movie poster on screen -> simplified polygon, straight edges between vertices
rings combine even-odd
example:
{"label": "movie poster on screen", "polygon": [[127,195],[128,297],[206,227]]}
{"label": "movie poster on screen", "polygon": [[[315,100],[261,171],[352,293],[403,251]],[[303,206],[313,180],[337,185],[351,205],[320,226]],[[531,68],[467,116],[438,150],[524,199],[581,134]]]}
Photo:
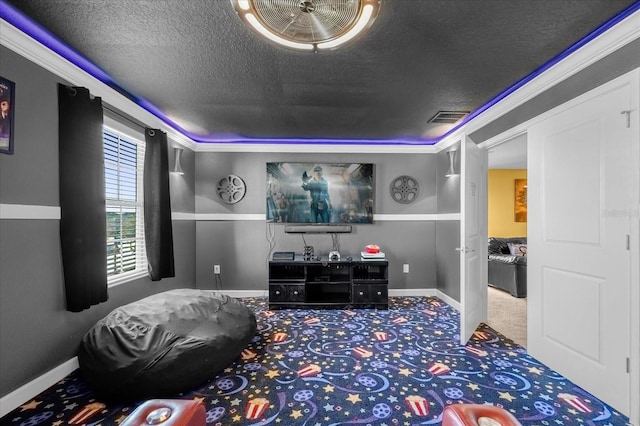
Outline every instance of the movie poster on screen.
{"label": "movie poster on screen", "polygon": [[13,153],[13,140],[14,106],[14,97],[15,85],[12,81],[0,76],[0,153],[11,154]]}

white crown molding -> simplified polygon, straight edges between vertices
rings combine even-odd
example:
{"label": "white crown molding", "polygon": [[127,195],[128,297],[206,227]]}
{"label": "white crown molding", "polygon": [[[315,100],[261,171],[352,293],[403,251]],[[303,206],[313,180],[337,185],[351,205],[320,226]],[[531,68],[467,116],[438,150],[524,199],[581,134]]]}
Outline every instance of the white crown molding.
{"label": "white crown molding", "polygon": [[[619,23],[552,66],[472,120],[465,124],[463,128],[466,134],[470,134],[476,131],[507,113],[560,83],[640,37],[640,9]],[[439,142],[438,146],[451,138],[459,138],[458,134],[452,134]]]}
{"label": "white crown molding", "polygon": [[428,154],[440,151],[435,145],[404,145],[400,144],[394,145],[381,143],[380,145],[370,144],[366,145],[362,144],[339,144],[341,143],[329,144],[315,143],[306,145],[297,143],[285,144],[238,143],[232,142],[226,143],[197,143],[196,152],[240,152],[263,153],[334,153],[339,154],[343,153],[368,154],[376,153],[385,154],[391,154],[395,153],[408,154],[416,153],[421,154],[427,153]]}
{"label": "white crown molding", "polygon": [[107,85],[21,31],[3,19],[0,19],[0,44],[74,85],[86,87],[93,96],[100,97],[106,103],[153,128],[159,128],[166,132],[168,137],[178,143],[192,150],[196,150],[196,143],[167,125],[161,120],[150,112],[144,109]]}
{"label": "white crown molding", "polygon": [[268,152],[305,153],[437,153],[452,146],[460,140],[462,135],[472,133],[603,58],[618,49],[640,37],[640,10],[636,12],[549,68],[498,102],[490,108],[452,132],[435,145],[397,145],[383,144],[379,145],[339,144],[257,144],[228,142],[224,143],[197,143],[167,125],[157,117],[136,104],[0,18],[0,43],[24,57],[72,83],[85,86],[96,96],[101,96],[106,102],[125,113],[152,127],[158,127],[167,133],[170,139],[196,152]]}
{"label": "white crown molding", "polygon": [[640,79],[640,68],[636,68],[602,85],[534,117],[488,139],[477,145],[481,148],[489,148],[511,140],[516,137],[525,134],[530,127],[544,121],[558,113],[572,108],[591,99],[595,98],[624,86],[628,86],[632,92],[637,93],[637,86]]}
{"label": "white crown molding", "polygon": [[88,88],[93,95],[101,97],[103,101],[143,123],[150,127],[159,128],[166,132],[169,139],[193,151],[200,152],[305,153],[434,153],[439,150],[432,145],[398,145],[382,143],[378,145],[320,143],[307,145],[294,143],[248,143],[224,142],[214,143],[202,142],[198,143],[170,127],[157,117],[67,60],[22,32],[4,20],[0,19],[0,43],[20,55],[72,84]]}

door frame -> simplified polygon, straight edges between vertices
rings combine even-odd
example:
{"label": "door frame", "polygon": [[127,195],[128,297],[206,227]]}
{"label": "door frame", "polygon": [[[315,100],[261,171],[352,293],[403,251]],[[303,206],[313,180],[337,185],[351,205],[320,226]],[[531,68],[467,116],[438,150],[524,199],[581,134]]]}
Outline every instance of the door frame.
{"label": "door frame", "polygon": [[460,142],[461,165],[460,195],[461,199],[460,212],[460,241],[457,249],[460,253],[460,343],[464,346],[482,321],[486,323],[488,306],[487,271],[487,183],[488,179],[487,162],[487,151],[477,146],[469,136],[464,134]]}
{"label": "door frame", "polygon": [[[636,200],[632,200],[638,208],[632,213],[630,250],[631,264],[630,277],[631,281],[630,292],[630,383],[630,402],[631,412],[629,417],[631,424],[640,425],[640,286],[636,283],[640,283],[640,194],[636,194]],[[622,81],[628,81],[632,88],[634,103],[633,110],[630,115],[630,124],[633,130],[632,135],[632,142],[633,156],[638,166],[633,168],[636,188],[640,186],[640,108],[638,108],[640,96],[640,68],[637,68],[601,86],[571,100],[560,106],[524,122],[481,143],[479,147],[487,149],[508,141],[522,134],[527,133],[527,129],[534,125],[547,119],[553,114],[557,114],[557,108],[569,109],[588,98],[595,96],[607,90],[611,85],[618,84]]]}

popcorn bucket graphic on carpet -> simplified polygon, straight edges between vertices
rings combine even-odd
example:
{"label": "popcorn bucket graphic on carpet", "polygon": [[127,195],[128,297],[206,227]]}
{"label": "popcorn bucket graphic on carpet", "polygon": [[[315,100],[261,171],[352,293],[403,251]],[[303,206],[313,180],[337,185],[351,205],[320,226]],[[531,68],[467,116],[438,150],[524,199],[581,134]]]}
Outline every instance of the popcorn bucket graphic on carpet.
{"label": "popcorn bucket graphic on carpet", "polygon": [[439,375],[444,374],[450,371],[450,368],[446,365],[442,363],[435,363],[427,370],[434,375]]}
{"label": "popcorn bucket graphic on carpet", "polygon": [[269,405],[269,401],[264,398],[254,398],[256,399],[249,400],[246,406],[245,413],[245,418],[251,420],[255,420],[261,418]]}
{"label": "popcorn bucket graphic on carpet", "polygon": [[356,353],[355,354],[363,358],[367,358],[372,356],[373,354],[373,352],[361,347],[357,347],[352,350]]}
{"label": "popcorn bucket graphic on carpet", "polygon": [[315,364],[311,364],[297,371],[298,375],[302,377],[306,377],[315,376],[321,372],[321,368],[317,365]]}
{"label": "popcorn bucket graphic on carpet", "polygon": [[578,396],[566,393],[561,393],[557,396],[582,413],[589,413],[593,410]]}
{"label": "popcorn bucket graphic on carpet", "polygon": [[388,333],[384,332],[375,332],[374,334],[379,341],[387,341],[388,339]]}
{"label": "popcorn bucket graphic on carpet", "polygon": [[469,352],[483,357],[488,355],[488,352],[479,348],[465,346],[465,350]]}
{"label": "popcorn bucket graphic on carpet", "polygon": [[283,332],[279,332],[274,334],[272,340],[276,343],[285,341],[288,336],[288,334]]}
{"label": "popcorn bucket graphic on carpet", "polygon": [[86,424],[89,419],[94,416],[98,413],[106,408],[106,404],[95,402],[86,405],[79,411],[70,419],[69,424],[75,425]]}
{"label": "popcorn bucket graphic on carpet", "polygon": [[257,356],[257,354],[254,350],[248,349],[244,349],[241,353],[241,358],[244,360],[249,360]]}
{"label": "popcorn bucket graphic on carpet", "polygon": [[442,303],[440,301],[434,300],[431,304],[435,306],[440,307],[442,306]]}
{"label": "popcorn bucket graphic on carpet", "polygon": [[489,333],[482,331],[475,331],[473,334],[473,336],[480,340],[488,340],[490,337]]}
{"label": "popcorn bucket graphic on carpet", "polygon": [[424,309],[422,312],[428,315],[433,316],[437,315],[437,312],[434,311],[429,309]]}
{"label": "popcorn bucket graphic on carpet", "polygon": [[275,315],[276,313],[276,312],[269,310],[265,311],[264,311],[263,315],[266,317],[271,317]]}
{"label": "popcorn bucket graphic on carpet", "polygon": [[320,319],[318,318],[311,318],[304,321],[305,324],[308,325],[316,324],[320,322]]}
{"label": "popcorn bucket graphic on carpet", "polygon": [[405,398],[405,402],[406,404],[413,414],[420,416],[425,416],[429,413],[428,404],[426,398],[416,395],[412,395]]}
{"label": "popcorn bucket graphic on carpet", "polygon": [[408,321],[407,319],[403,317],[401,317],[394,319],[392,322],[395,324],[400,324],[404,323]]}

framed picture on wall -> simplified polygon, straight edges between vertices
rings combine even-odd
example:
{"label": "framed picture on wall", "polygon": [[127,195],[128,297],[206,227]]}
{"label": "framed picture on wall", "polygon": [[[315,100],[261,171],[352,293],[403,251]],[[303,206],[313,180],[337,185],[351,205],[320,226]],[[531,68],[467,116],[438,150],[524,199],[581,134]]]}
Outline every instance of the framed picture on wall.
{"label": "framed picture on wall", "polygon": [[527,222],[527,179],[515,179],[514,204],[515,222]]}
{"label": "framed picture on wall", "polygon": [[0,153],[11,154],[13,153],[14,143],[13,139],[14,117],[14,101],[15,83],[7,79],[0,76]]}

